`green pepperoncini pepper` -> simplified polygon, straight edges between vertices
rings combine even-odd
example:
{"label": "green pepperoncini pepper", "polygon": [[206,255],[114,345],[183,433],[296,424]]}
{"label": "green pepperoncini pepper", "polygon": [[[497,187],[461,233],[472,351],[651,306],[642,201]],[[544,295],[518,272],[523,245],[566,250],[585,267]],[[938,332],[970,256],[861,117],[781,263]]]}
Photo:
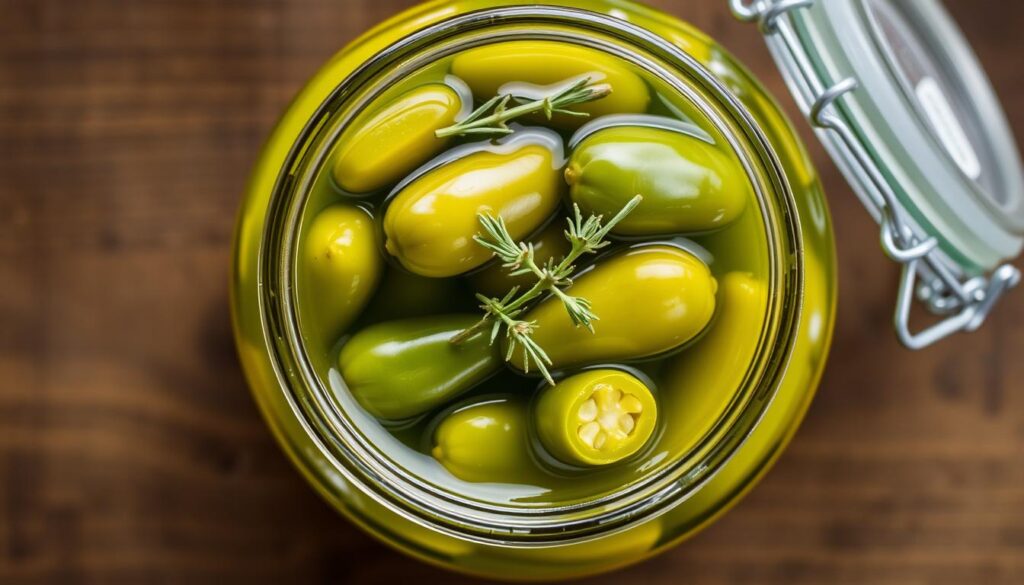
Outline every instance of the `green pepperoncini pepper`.
{"label": "green pepperoncini pepper", "polygon": [[456,410],[444,418],[434,433],[434,446],[431,452],[435,459],[457,477],[465,481],[497,483],[529,482],[537,466],[530,457],[528,410],[523,402],[511,399],[498,399],[478,403]]}
{"label": "green pepperoncini pepper", "polygon": [[364,322],[373,323],[465,311],[470,312],[476,310],[479,304],[466,284],[454,279],[437,279],[424,277],[411,273],[400,267],[391,265],[386,268],[376,292],[364,311]]}
{"label": "green pepperoncini pepper", "polygon": [[501,362],[485,334],[477,335],[458,345],[450,344],[450,339],[478,319],[472,315],[446,315],[400,320],[373,325],[356,333],[342,348],[339,358],[340,373],[357,401],[371,414],[384,420],[403,420],[422,414],[460,395],[488,377],[500,368]]}
{"label": "green pepperoncini pepper", "polygon": [[[524,41],[496,43],[468,50],[456,56],[452,63],[452,73],[467,83],[477,97],[491,96],[506,92],[533,98],[551,95],[568,82],[585,78],[611,88],[611,93],[602,99],[574,106],[573,110],[585,113],[594,118],[615,113],[639,113],[645,111],[650,100],[650,93],[644,81],[614,58],[602,51],[553,41]],[[555,114],[550,123],[556,126],[574,128],[585,122],[588,118]],[[514,89],[506,86],[511,82],[515,83]]]}
{"label": "green pepperoncini pepper", "polygon": [[586,213],[611,217],[636,194],[644,195],[643,202],[611,231],[616,234],[630,236],[705,232],[721,228],[733,221],[742,213],[751,194],[750,182],[738,160],[727,150],[681,131],[639,126],[614,126],[590,134],[575,148],[565,172],[571,198]]}
{"label": "green pepperoncini pepper", "polygon": [[[667,352],[683,345],[704,330],[714,314],[717,283],[706,264],[689,252],[673,245],[652,244],[629,249],[599,261],[594,269],[577,278],[567,290],[567,294],[588,299],[598,320],[593,323],[593,332],[573,323],[558,297],[548,298],[523,316],[521,320],[534,323],[533,339],[548,355],[553,369],[597,363],[636,360]],[[512,353],[511,366],[522,369],[523,355],[521,348]]]}
{"label": "green pepperoncini pepper", "polygon": [[526,237],[543,225],[559,205],[564,186],[552,149],[547,145],[524,141],[509,152],[479,151],[445,164],[417,178],[400,190],[388,205],[383,222],[386,249],[407,269],[419,275],[438,278],[459,275],[485,264],[493,255],[472,239],[480,230],[478,214],[489,213],[501,216],[514,239]]}
{"label": "green pepperoncini pepper", "polygon": [[658,413],[657,403],[650,389],[633,375],[619,370],[601,369],[584,372],[568,378],[543,390],[534,408],[534,422],[539,439],[550,454],[565,463],[588,466],[606,465],[623,460],[641,449],[651,437],[656,425]]}
{"label": "green pepperoncini pepper", "polygon": [[435,138],[434,131],[454,122],[462,107],[461,98],[453,89],[443,84],[433,83],[411,90],[387,104],[358,127],[342,136],[333,167],[333,179],[344,190],[357,194],[375,191],[396,182],[445,148],[450,141]]}
{"label": "green pepperoncini pepper", "polygon": [[660,386],[663,417],[672,424],[665,425],[665,440],[682,448],[691,448],[711,430],[723,414],[731,400],[739,391],[756,354],[764,321],[768,295],[766,283],[750,274],[742,272],[731,272],[722,277],[719,293],[719,315],[711,329],[692,347],[667,361]]}
{"label": "green pepperoncini pepper", "polygon": [[321,211],[313,220],[307,231],[301,247],[302,264],[299,272],[300,284],[299,289],[304,305],[310,307],[310,317],[304,326],[313,331],[324,341],[332,345],[346,328],[357,318],[369,301],[377,286],[384,264],[379,252],[372,218],[367,212],[355,206],[336,204]]}

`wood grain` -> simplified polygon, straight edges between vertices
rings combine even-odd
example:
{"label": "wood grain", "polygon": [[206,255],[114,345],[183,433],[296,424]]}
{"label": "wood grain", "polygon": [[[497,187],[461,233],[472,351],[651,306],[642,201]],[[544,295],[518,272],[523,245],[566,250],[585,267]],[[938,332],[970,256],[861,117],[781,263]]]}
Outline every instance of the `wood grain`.
{"label": "wood grain", "polygon": [[[150,0],[0,0],[0,583],[321,583],[470,582],[409,560],[378,544],[342,520],[307,487],[280,453],[250,400],[233,352],[225,296],[233,213],[261,142],[295,90],[338,48],[373,23],[412,4],[411,0]],[[877,231],[803,124],[830,195],[840,248],[841,306],[833,356],[821,392],[795,442],[761,486],[727,517],[684,547],[600,582],[821,584],[1007,584],[1024,582],[1024,295],[1014,294],[985,329],[916,355],[898,348],[889,326],[896,275],[875,244]],[[994,0],[948,1],[978,49],[1009,111],[1018,138],[1024,131],[1024,4]],[[722,0],[661,0],[654,4],[687,18],[734,50],[794,112],[755,30],[732,21]]]}

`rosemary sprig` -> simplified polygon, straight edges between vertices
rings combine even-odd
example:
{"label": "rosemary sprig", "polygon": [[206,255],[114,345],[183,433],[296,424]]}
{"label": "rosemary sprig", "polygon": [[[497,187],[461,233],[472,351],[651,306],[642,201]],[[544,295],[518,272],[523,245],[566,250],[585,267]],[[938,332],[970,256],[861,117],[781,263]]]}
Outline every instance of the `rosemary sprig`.
{"label": "rosemary sprig", "polygon": [[538,281],[522,295],[516,286],[502,299],[477,295],[485,314],[477,323],[453,337],[451,343],[458,344],[472,337],[481,330],[491,327],[491,344],[495,343],[504,327],[509,344],[505,360],[510,362],[517,347],[523,348],[523,371],[529,372],[532,363],[550,384],[555,384],[547,367],[553,363],[545,351],[532,337],[538,323],[518,319],[530,302],[544,294],[553,294],[561,301],[574,325],[583,326],[593,332],[593,322],[600,319],[593,311],[589,300],[566,293],[564,289],[571,286],[576,262],[582,256],[595,253],[611,244],[605,239],[615,225],[622,221],[642,200],[642,195],[636,195],[608,223],[602,223],[602,217],[592,215],[584,219],[578,206],[574,204],[574,217],[569,219],[565,235],[571,245],[569,253],[556,263],[552,258],[542,265],[537,265],[533,244],[515,241],[509,233],[503,219],[486,214],[477,215],[484,232],[474,236],[474,240],[499,258],[512,277],[532,273]]}
{"label": "rosemary sprig", "polygon": [[[514,131],[508,127],[507,122],[524,115],[542,111],[549,121],[555,113],[579,117],[588,117],[588,113],[566,109],[571,106],[600,99],[612,93],[611,87],[606,84],[591,84],[591,77],[586,77],[555,94],[541,99],[529,100],[508,94],[495,96],[474,111],[465,119],[451,126],[437,130],[434,135],[439,138],[468,135],[487,135],[498,136],[510,134]],[[522,104],[511,108],[507,107],[513,100]]]}

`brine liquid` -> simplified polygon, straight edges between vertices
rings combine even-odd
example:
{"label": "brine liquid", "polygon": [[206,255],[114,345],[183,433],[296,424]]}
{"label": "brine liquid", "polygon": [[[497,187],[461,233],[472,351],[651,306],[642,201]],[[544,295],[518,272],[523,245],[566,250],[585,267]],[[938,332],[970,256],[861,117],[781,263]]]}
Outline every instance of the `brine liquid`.
{"label": "brine liquid", "polygon": [[[454,494],[487,502],[533,506],[565,504],[595,498],[622,488],[685,456],[692,451],[726,409],[740,388],[683,389],[666,387],[663,372],[672,360],[681,359],[687,350],[658,360],[613,367],[630,370],[650,385],[659,401],[660,417],[655,435],[640,453],[619,464],[593,469],[576,469],[555,463],[535,447],[532,469],[523,469],[521,484],[470,483],[456,478],[430,455],[433,430],[444,414],[457,406],[480,400],[514,400],[529,404],[541,384],[541,378],[521,376],[508,368],[448,405],[400,426],[383,425],[363,410],[348,391],[337,368],[338,354],[348,335],[374,323],[429,314],[481,313],[467,278],[431,279],[409,274],[391,258],[386,258],[389,265],[373,300],[346,334],[327,344],[305,334],[310,362],[340,405],[370,441],[407,472]],[[744,272],[763,282],[767,282],[768,246],[758,201],[750,201],[740,218],[718,232],[684,238],[660,238],[687,247],[708,263],[718,281],[731,272]],[[647,115],[660,117],[667,125],[680,125],[724,146],[728,143],[708,120],[697,118],[694,107],[655,77],[637,68],[633,71],[647,82],[652,97]],[[355,197],[335,186],[328,165],[321,169],[304,212],[303,226],[308,226],[317,213],[329,205],[344,204],[365,207],[378,222],[394,185],[374,194]],[[376,103],[383,104],[411,89],[432,81],[458,86],[448,75],[449,62],[435,63],[387,90]],[[309,296],[303,294],[304,271],[301,265],[297,267],[300,328],[312,320]],[[736,339],[737,355],[754,356],[759,330]],[[536,134],[559,132],[566,149],[573,139],[573,132],[544,129]],[[454,156],[449,152],[421,167],[427,169]],[[710,364],[706,367],[747,368],[745,363]],[[618,241],[613,248],[629,246],[632,242]],[[562,212],[555,221],[563,222],[568,213]],[[475,96],[478,104],[492,96]],[[481,147],[454,145],[455,149]],[[520,133],[532,132],[527,128],[518,128]]]}

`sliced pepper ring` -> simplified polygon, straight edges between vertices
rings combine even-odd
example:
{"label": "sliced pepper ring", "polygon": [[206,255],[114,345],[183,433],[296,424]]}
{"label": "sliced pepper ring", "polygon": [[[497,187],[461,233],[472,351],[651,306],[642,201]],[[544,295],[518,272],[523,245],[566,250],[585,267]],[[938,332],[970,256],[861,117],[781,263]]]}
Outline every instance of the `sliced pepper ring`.
{"label": "sliced pepper ring", "polygon": [[658,413],[657,403],[650,389],[635,376],[619,370],[602,369],[589,371],[570,377],[543,391],[534,408],[534,420],[539,439],[550,454],[564,463],[589,466],[607,465],[623,460],[641,449],[650,438],[656,425]]}

